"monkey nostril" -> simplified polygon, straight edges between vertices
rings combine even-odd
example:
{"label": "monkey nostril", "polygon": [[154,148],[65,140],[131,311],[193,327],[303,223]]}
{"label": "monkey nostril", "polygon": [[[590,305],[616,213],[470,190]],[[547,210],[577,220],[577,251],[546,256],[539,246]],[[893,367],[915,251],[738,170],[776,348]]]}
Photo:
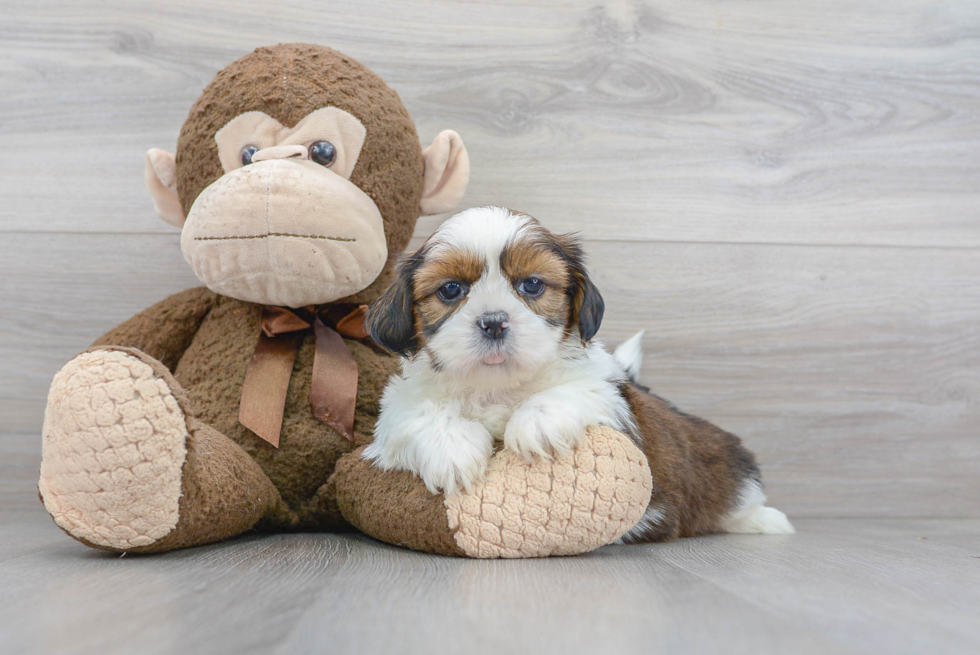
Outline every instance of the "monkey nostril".
{"label": "monkey nostril", "polygon": [[281,145],[261,149],[254,152],[251,157],[251,163],[268,160],[298,158],[306,158],[307,154],[307,149],[301,145]]}
{"label": "monkey nostril", "polygon": [[509,327],[509,316],[504,312],[494,312],[482,315],[478,321],[478,325],[485,335],[490,338],[496,340],[505,337],[505,332]]}

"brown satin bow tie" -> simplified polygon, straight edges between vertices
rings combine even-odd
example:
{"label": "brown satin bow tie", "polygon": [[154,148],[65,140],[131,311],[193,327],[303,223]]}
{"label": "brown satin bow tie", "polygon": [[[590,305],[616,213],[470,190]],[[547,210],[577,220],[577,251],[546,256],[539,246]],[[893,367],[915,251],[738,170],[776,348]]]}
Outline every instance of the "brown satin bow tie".
{"label": "brown satin bow tie", "polygon": [[311,403],[314,416],[334,428],[349,440],[353,442],[353,425],[358,377],[357,364],[341,335],[356,339],[368,337],[364,324],[367,305],[342,304],[298,309],[270,306],[263,307],[261,319],[262,331],[246,371],[242,391],[239,418],[241,424],[278,449],[286,397],[295,359],[308,329],[313,328],[315,336],[315,349],[311,387]]}

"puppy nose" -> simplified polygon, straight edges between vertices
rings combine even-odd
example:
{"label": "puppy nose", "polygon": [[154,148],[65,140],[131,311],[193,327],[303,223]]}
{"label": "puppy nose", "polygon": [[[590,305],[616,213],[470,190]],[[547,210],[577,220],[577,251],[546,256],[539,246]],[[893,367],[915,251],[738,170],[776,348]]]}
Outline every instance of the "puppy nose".
{"label": "puppy nose", "polygon": [[266,160],[295,158],[293,157],[305,158],[307,154],[307,149],[301,145],[281,145],[261,149],[252,154],[251,162],[255,163]]}
{"label": "puppy nose", "polygon": [[484,313],[478,321],[478,325],[487,337],[495,340],[503,338],[509,326],[509,317],[507,313],[503,312]]}

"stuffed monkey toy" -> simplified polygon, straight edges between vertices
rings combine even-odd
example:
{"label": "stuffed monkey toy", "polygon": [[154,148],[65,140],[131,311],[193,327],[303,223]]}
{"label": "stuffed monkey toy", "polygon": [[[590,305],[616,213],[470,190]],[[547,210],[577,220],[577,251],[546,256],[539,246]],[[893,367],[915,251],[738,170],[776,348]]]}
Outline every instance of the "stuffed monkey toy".
{"label": "stuffed monkey toy", "polygon": [[203,286],[167,298],[110,331],[60,369],[51,386],[44,422],[39,494],[53,520],[72,537],[92,547],[118,552],[150,553],[211,543],[250,531],[341,531],[356,527],[382,540],[430,552],[478,557],[514,557],[582,553],[618,539],[640,520],[651,493],[651,474],[643,455],[625,435],[606,428],[590,430],[573,456],[529,463],[506,452],[495,456],[486,480],[468,494],[452,498],[431,495],[413,474],[378,471],[358,455],[370,441],[384,385],[399,361],[372,342],[364,328],[365,307],[392,281],[395,257],[409,243],[418,215],[449,212],[463,196],[470,172],[466,150],[458,134],[444,130],[423,152],[412,119],[394,91],[360,63],[326,47],[292,44],[258,49],[219,72],[193,106],[179,136],[176,155],[154,149],[147,154],[146,181],[159,216],[181,229],[181,250]]}

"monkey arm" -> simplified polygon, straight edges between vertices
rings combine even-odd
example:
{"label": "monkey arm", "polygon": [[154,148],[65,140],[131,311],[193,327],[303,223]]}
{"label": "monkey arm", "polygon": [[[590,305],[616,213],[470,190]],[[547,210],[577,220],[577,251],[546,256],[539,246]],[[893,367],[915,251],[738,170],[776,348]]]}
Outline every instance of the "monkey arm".
{"label": "monkey arm", "polygon": [[157,303],[114,328],[94,342],[92,346],[120,346],[136,348],[158,360],[172,371],[191,342],[201,323],[216,302],[217,295],[203,286],[175,294]]}

